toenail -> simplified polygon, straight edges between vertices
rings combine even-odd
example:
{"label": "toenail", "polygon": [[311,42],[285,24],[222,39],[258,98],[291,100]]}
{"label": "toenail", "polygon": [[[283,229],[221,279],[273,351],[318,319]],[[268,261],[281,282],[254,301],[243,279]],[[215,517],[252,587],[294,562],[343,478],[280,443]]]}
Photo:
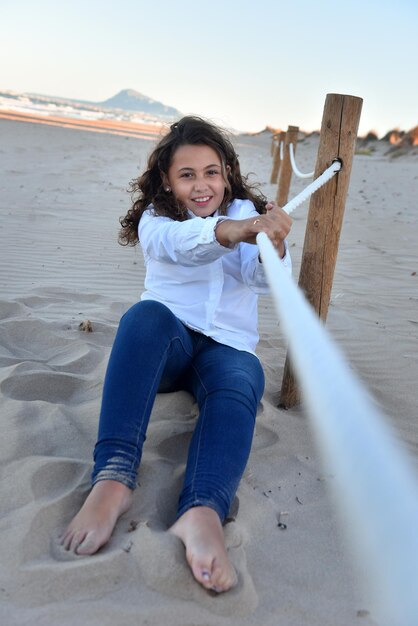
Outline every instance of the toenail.
{"label": "toenail", "polygon": [[208,571],[207,570],[203,570],[202,573],[202,578],[206,580],[206,581],[210,580],[210,575]]}

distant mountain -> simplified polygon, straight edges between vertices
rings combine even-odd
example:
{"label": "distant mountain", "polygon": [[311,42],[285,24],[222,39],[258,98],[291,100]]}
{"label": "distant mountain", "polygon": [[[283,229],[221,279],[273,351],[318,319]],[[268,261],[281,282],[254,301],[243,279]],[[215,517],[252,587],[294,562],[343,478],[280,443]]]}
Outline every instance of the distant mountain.
{"label": "distant mountain", "polygon": [[124,89],[114,96],[102,102],[95,103],[101,107],[121,109],[130,111],[134,111],[167,117],[181,117],[182,113],[173,107],[168,106],[136,91],[131,89]]}

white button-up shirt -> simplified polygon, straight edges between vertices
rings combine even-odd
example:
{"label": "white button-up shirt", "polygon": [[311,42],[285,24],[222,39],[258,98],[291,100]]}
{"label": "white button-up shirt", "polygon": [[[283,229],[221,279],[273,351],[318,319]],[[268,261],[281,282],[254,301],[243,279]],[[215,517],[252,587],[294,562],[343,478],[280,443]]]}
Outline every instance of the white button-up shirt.
{"label": "white button-up shirt", "polygon": [[[222,219],[243,219],[259,215],[250,200],[234,200],[228,208],[226,218],[217,215],[201,218],[189,212],[191,219],[180,222],[164,216],[156,216],[151,207],[142,215],[138,229],[139,239],[143,250],[146,268],[145,289],[140,300],[152,299],[164,304],[187,326],[223,344],[255,354],[258,337],[257,294],[268,293],[268,287],[263,267],[258,258],[258,246],[252,244],[240,243],[230,248],[222,246],[215,237],[215,225]],[[282,261],[291,273],[291,259],[285,241],[286,253]]]}

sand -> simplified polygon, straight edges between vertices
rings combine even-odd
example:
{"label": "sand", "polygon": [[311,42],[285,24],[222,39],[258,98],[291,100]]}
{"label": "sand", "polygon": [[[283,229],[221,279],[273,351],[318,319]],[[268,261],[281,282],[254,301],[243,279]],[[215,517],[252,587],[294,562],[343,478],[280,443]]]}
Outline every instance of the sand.
{"label": "sand", "polygon": [[[127,183],[142,169],[152,145],[150,140],[0,119],[0,251],[0,376],[2,435],[1,441],[0,622],[5,626],[136,625],[207,626],[239,624],[245,626],[342,626],[378,624],[368,593],[360,584],[360,566],[353,564],[329,489],[333,476],[325,472],[312,436],[309,414],[302,406],[285,412],[276,408],[287,347],[269,297],[260,298],[260,342],[258,352],[266,373],[267,388],[258,415],[254,445],[231,520],[224,529],[231,557],[239,573],[239,585],[231,592],[218,596],[208,594],[194,581],[185,562],[182,543],[164,531],[173,520],[189,440],[196,415],[196,405],[186,392],[157,396],[132,509],[120,519],[109,544],[93,557],[71,556],[59,547],[56,539],[87,495],[103,378],[112,341],[121,314],[140,297],[144,275],[140,250],[124,249],[116,243],[118,219],[128,208]],[[417,461],[416,384],[418,373],[417,157],[388,158],[381,144],[373,154],[355,156],[327,326],[364,383],[393,424],[408,453]],[[275,186],[269,184],[271,161],[269,137],[263,135],[236,139],[243,171],[254,171],[267,196],[275,197]],[[308,205],[296,209],[290,242],[296,278],[299,269]],[[297,153],[299,168],[309,172],[316,161],[317,138],[300,142]],[[307,183],[296,179],[292,187],[292,196]],[[92,333],[79,327],[89,319]]]}

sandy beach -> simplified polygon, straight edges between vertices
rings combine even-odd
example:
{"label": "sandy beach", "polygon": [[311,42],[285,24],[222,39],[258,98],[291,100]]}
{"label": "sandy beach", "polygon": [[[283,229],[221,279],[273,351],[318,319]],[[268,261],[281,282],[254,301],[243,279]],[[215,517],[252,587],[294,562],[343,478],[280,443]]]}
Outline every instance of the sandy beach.
{"label": "sandy beach", "polygon": [[[2,428],[0,502],[0,621],[3,626],[121,626],[232,626],[345,626],[378,624],[369,596],[361,585],[359,567],[352,562],[329,489],[333,476],[325,472],[313,439],[309,415],[303,406],[285,412],[277,407],[287,345],[269,297],[259,298],[260,338],[258,353],[266,373],[266,390],[259,412],[251,457],[225,530],[229,552],[239,575],[238,587],[225,595],[211,595],[197,585],[187,567],[181,542],[164,531],[173,522],[188,443],[198,408],[186,392],[158,395],[150,424],[133,507],[119,521],[109,544],[93,557],[72,556],[59,547],[57,538],[88,493],[103,378],[119,317],[140,298],[144,275],[141,250],[123,248],[117,244],[118,219],[129,208],[128,182],[142,170],[155,139],[120,128],[114,134],[0,118],[0,379]],[[327,326],[350,363],[394,427],[418,471],[417,383],[418,377],[418,274],[417,227],[418,155],[407,152],[396,158],[384,154],[388,146],[376,141],[374,152],[355,155]],[[275,198],[276,186],[269,183],[272,163],[269,134],[234,138],[243,172],[253,172],[267,198]],[[308,206],[296,209],[290,239],[294,276],[298,277]],[[298,143],[297,161],[301,171],[313,170],[319,139],[313,135]],[[293,179],[291,197],[306,185],[306,181]],[[79,324],[89,319],[92,332],[82,331]]]}

